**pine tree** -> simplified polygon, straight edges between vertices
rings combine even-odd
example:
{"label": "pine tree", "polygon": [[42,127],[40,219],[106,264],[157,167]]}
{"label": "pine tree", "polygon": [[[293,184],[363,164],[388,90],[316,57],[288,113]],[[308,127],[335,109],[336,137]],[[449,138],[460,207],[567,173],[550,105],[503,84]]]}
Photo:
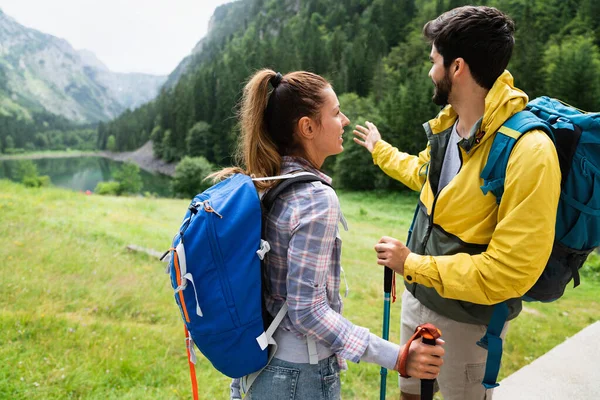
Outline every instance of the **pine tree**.
{"label": "pine tree", "polygon": [[576,36],[566,39],[562,43],[551,45],[547,50],[544,58],[545,70],[545,91],[549,96],[556,97],[572,105],[585,110],[594,111],[600,110],[600,99],[598,95],[600,91],[600,51],[591,37]]}

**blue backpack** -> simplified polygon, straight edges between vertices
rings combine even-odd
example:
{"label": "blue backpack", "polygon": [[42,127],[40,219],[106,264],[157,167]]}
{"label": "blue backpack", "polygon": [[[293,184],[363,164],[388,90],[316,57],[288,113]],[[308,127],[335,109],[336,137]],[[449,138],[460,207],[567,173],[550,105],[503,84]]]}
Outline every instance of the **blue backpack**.
{"label": "blue backpack", "polygon": [[186,342],[194,395],[197,399],[197,389],[194,366],[196,362],[194,344],[218,371],[232,378],[239,378],[261,370],[268,362],[268,345],[272,343],[271,336],[285,314],[286,310],[281,311],[273,321],[263,316],[262,282],[261,261],[270,248],[267,242],[262,239],[262,215],[268,211],[279,194],[295,183],[320,181],[329,184],[312,173],[302,172],[291,175],[254,179],[259,180],[279,179],[283,181],[267,193],[261,202],[252,178],[243,174],[235,174],[195,196],[187,210],[178,233],[174,237],[171,249],[165,254],[171,254],[168,268],[176,302],[180,309],[186,332]]}
{"label": "blue backpack", "polygon": [[[580,283],[579,270],[593,249],[600,245],[600,113],[586,113],[549,97],[539,97],[528,103],[526,109],[510,117],[497,132],[486,164],[481,174],[484,184],[481,188],[484,194],[492,191],[499,205],[503,194],[507,164],[512,149],[522,135],[534,129],[543,130],[551,137],[556,147],[562,176],[560,200],[558,204],[554,245],[545,269],[536,283],[522,298],[526,301],[552,302],[561,297],[568,283],[573,279],[575,288]],[[496,305],[486,334],[478,344],[489,350],[483,384],[487,388],[495,388],[502,352],[502,342],[500,334],[508,316],[508,307],[504,302]]]}

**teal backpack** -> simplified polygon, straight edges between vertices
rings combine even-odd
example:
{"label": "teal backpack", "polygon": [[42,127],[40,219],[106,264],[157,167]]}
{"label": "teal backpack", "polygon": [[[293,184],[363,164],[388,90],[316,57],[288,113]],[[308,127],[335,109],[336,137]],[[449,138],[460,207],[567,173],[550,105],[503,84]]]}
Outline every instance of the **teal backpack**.
{"label": "teal backpack", "polygon": [[[562,176],[560,200],[558,205],[554,245],[546,267],[537,282],[522,298],[526,301],[551,302],[561,297],[568,283],[573,279],[575,288],[580,283],[579,270],[593,249],[600,245],[600,113],[586,113],[549,97],[539,97],[530,102],[524,111],[518,112],[506,121],[496,134],[487,162],[481,174],[484,183],[481,188],[484,195],[491,191],[500,205],[504,189],[504,183],[509,156],[515,144],[523,134],[535,129],[543,130],[551,137],[556,147]],[[492,318],[485,335],[477,344],[488,350],[486,369],[483,384],[487,389],[499,386],[496,382],[502,353],[502,341],[500,334],[508,316],[508,308],[505,302],[495,306]]]}

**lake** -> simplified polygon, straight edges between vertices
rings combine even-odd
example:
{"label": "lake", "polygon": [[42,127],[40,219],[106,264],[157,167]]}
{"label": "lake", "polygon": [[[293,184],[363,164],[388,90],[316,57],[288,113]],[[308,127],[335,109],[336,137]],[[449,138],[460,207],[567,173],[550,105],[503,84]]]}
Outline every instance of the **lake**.
{"label": "lake", "polygon": [[[0,160],[0,179],[17,180],[18,162],[33,162],[37,167],[39,175],[48,175],[53,185],[78,191],[84,191],[89,190],[93,192],[97,184],[102,181],[110,181],[115,173],[123,163],[115,161],[102,157],[85,157],[57,158],[50,158],[27,160]],[[141,169],[140,170],[143,186],[141,193],[149,192],[161,197],[171,197],[170,186],[171,177],[161,174],[153,174]]]}

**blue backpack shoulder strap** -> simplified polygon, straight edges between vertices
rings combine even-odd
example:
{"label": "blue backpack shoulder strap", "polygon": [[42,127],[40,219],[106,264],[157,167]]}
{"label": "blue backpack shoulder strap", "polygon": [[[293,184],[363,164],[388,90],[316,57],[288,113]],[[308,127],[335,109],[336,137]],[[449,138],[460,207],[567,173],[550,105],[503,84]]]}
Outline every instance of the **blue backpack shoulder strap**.
{"label": "blue backpack shoulder strap", "polygon": [[[500,204],[504,189],[504,184],[509,157],[517,141],[526,133],[532,130],[539,129],[544,131],[554,140],[550,127],[542,120],[529,111],[522,111],[515,114],[502,125],[497,132],[490,151],[487,162],[480,176],[485,181],[481,188],[484,195],[491,191],[496,198],[496,203]],[[498,386],[497,381],[503,349],[503,343],[500,336],[509,314],[508,305],[504,302],[495,305],[492,316],[485,335],[477,344],[488,350],[485,373],[482,384],[488,389]]]}
{"label": "blue backpack shoulder strap", "polygon": [[551,129],[546,123],[529,111],[522,111],[515,114],[506,121],[498,130],[495,137],[485,166],[480,175],[484,182],[481,188],[484,195],[491,191],[496,198],[497,205],[500,203],[504,190],[504,184],[509,157],[515,144],[523,134],[532,130],[537,129],[543,130],[553,138]]}

